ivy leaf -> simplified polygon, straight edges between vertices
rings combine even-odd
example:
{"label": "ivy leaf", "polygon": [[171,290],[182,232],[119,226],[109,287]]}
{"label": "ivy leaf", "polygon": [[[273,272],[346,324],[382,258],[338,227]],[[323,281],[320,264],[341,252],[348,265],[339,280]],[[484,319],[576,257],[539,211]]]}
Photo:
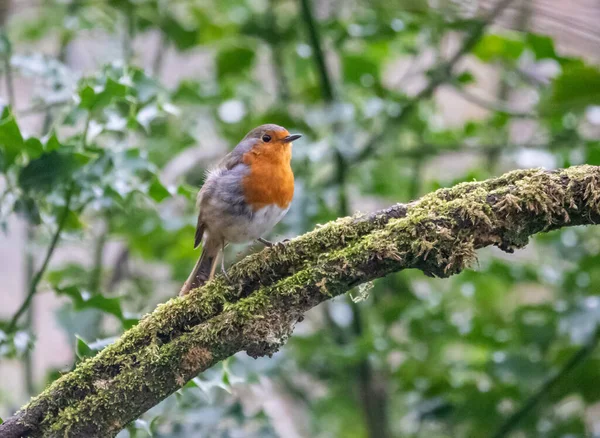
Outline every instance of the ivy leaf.
{"label": "ivy leaf", "polygon": [[24,141],[24,150],[30,159],[36,159],[40,157],[44,152],[44,148],[40,140],[34,137],[31,137]]}
{"label": "ivy leaf", "polygon": [[516,38],[512,38],[495,34],[488,34],[482,38],[473,51],[473,54],[483,61],[488,62],[502,59],[515,60],[520,57],[525,47],[524,43]]}
{"label": "ivy leaf", "polygon": [[119,100],[127,97],[129,88],[128,86],[117,81],[111,77],[107,77],[103,88],[99,91],[93,89],[88,85],[84,86],[80,93],[81,102],[82,108],[90,110],[97,110],[105,107],[112,103],[115,100]]}
{"label": "ivy leaf", "polygon": [[32,161],[20,171],[18,182],[22,189],[27,192],[33,192],[48,193],[55,189],[57,185],[63,183],[71,178],[74,165],[72,156],[54,151],[42,154],[39,158]]}
{"label": "ivy leaf", "polygon": [[535,55],[536,59],[557,59],[557,56],[552,38],[546,36],[529,33],[526,36],[526,41],[527,45],[531,48]]}
{"label": "ivy leaf", "polygon": [[147,421],[140,419],[136,419],[134,423],[134,426],[136,429],[145,431],[150,437],[153,437],[154,435],[151,429],[150,425]]}
{"label": "ivy leaf", "polygon": [[88,110],[93,108],[95,104],[96,100],[96,94],[94,90],[91,86],[87,85],[82,88],[79,91],[80,103],[80,107]]}
{"label": "ivy leaf", "polygon": [[71,298],[76,311],[90,308],[97,309],[109,314],[113,315],[121,321],[125,319],[121,309],[120,300],[118,297],[111,298],[98,294],[91,294],[87,291],[83,291],[76,286],[70,285],[72,286],[60,287],[55,287],[56,292],[60,295],[65,295]]}
{"label": "ivy leaf", "polygon": [[364,85],[364,82],[368,80],[373,83],[379,79],[379,72],[378,65],[374,62],[366,58],[362,55],[350,54],[352,55],[345,55],[342,60],[343,64],[343,70],[344,78],[348,81],[355,84]]}
{"label": "ivy leaf", "polygon": [[590,105],[596,105],[600,104],[600,70],[590,66],[575,63],[566,65],[562,74],[553,81],[551,94],[549,98],[542,101],[540,112],[547,114],[560,114],[569,111],[581,111],[586,109]]}
{"label": "ivy leaf", "polygon": [[461,84],[466,85],[471,84],[475,82],[475,78],[473,74],[471,72],[467,71],[462,73],[455,79]]}
{"label": "ivy leaf", "polygon": [[160,25],[165,34],[175,45],[178,50],[183,51],[187,50],[195,46],[198,41],[198,29],[190,29],[185,27],[171,16],[169,15],[165,17]]}
{"label": "ivy leaf", "polygon": [[16,200],[13,208],[14,212],[20,215],[26,219],[29,223],[35,225],[39,225],[41,222],[40,212],[34,199],[24,196]]}
{"label": "ivy leaf", "polygon": [[57,150],[61,147],[61,144],[58,139],[55,132],[52,132],[52,133],[48,138],[46,142],[45,147],[46,151],[51,152]]}
{"label": "ivy leaf", "polygon": [[77,335],[76,336],[76,346],[75,350],[77,358],[80,360],[94,356],[96,352],[94,352],[82,338]]}
{"label": "ivy leaf", "polygon": [[217,55],[216,60],[218,78],[221,79],[231,76],[240,75],[244,73],[252,66],[255,56],[255,52],[247,47],[232,47],[221,50]]}
{"label": "ivy leaf", "polygon": [[81,336],[75,335],[76,339],[76,354],[79,359],[83,359],[89,357],[93,357],[100,351],[117,340],[117,337],[111,337],[97,340],[89,343],[85,341]]}
{"label": "ivy leaf", "polygon": [[10,167],[23,150],[24,142],[19,128],[13,115],[10,111],[8,107],[5,107],[0,118],[0,149],[3,153],[4,168]]}
{"label": "ivy leaf", "polygon": [[171,194],[165,186],[156,178],[155,178],[150,185],[148,192],[148,195],[155,201],[159,203],[165,199],[171,196]]}
{"label": "ivy leaf", "polygon": [[210,380],[203,380],[198,377],[193,378],[186,386],[189,387],[195,387],[199,389],[209,402],[212,402],[214,397],[213,394],[215,388],[220,388],[229,393],[232,393],[227,384],[224,383],[222,376],[217,376]]}
{"label": "ivy leaf", "polygon": [[83,228],[83,224],[78,214],[72,210],[67,211],[66,221],[65,219],[64,229],[67,231],[71,231],[80,230]]}

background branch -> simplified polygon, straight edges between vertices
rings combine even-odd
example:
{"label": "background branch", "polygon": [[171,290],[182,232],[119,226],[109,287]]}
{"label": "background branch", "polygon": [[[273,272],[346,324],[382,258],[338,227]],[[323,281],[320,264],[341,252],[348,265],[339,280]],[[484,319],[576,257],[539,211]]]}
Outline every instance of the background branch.
{"label": "background branch", "polygon": [[458,273],[475,262],[477,249],[492,245],[509,252],[526,245],[531,235],[567,226],[594,224],[600,222],[600,166],[576,166],[560,171],[527,170],[515,171],[487,181],[461,184],[449,189],[441,189],[407,205],[399,204],[373,214],[339,219],[291,241],[282,248],[269,248],[247,257],[229,269],[230,282],[221,276],[184,298],[174,298],[145,317],[116,342],[56,381],[0,427],[0,435],[7,438],[25,435],[33,437],[59,437],[68,432],[70,437],[110,437],[151,407],[174,392],[199,373],[239,351],[245,351],[253,357],[273,354],[283,345],[307,310],[362,283],[405,269],[416,268],[431,276],[447,277]]}
{"label": "background branch", "polygon": [[39,284],[48,267],[51,258],[55,251],[70,211],[70,205],[73,192],[73,186],[71,185],[67,191],[64,209],[61,215],[55,232],[45,255],[42,265],[33,278],[29,285],[29,289],[25,299],[17,311],[13,316],[7,327],[6,331],[10,333],[18,327],[19,320],[29,307],[35,294],[37,293]]}

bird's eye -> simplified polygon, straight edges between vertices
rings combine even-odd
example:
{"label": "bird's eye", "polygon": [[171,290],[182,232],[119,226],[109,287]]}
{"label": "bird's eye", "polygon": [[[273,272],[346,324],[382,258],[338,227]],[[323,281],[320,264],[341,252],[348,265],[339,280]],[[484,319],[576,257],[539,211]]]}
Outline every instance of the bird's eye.
{"label": "bird's eye", "polygon": [[270,142],[271,140],[271,136],[265,134],[265,135],[262,136],[262,140],[265,142]]}

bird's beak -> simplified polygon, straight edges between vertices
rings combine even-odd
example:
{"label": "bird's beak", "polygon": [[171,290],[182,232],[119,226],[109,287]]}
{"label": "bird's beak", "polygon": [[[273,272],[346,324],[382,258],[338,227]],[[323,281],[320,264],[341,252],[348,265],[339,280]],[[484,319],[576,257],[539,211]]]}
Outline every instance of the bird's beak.
{"label": "bird's beak", "polygon": [[302,135],[300,134],[291,134],[293,135],[286,136],[283,140],[283,142],[288,143],[290,143],[302,137]]}

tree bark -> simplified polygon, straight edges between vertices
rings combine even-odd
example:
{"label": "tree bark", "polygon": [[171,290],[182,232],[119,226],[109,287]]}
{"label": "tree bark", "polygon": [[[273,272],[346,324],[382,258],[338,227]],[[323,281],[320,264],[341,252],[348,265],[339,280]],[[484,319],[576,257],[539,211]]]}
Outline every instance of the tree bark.
{"label": "tree bark", "polygon": [[273,354],[283,345],[307,310],[360,284],[405,269],[419,269],[429,276],[446,277],[460,272],[475,262],[477,249],[493,245],[509,253],[526,245],[531,235],[568,226],[595,224],[600,220],[600,166],[576,166],[559,171],[519,170],[482,182],[463,183],[448,189],[441,189],[409,204],[399,204],[373,214],[342,218],[322,226],[279,247],[269,248],[245,258],[229,270],[230,282],[221,276],[183,298],[174,298],[146,316],[116,342],[59,379],[0,426],[0,437],[9,438],[24,436],[43,437],[113,437],[130,422],[181,387],[189,380],[218,362],[240,351],[245,351],[253,357]]}

